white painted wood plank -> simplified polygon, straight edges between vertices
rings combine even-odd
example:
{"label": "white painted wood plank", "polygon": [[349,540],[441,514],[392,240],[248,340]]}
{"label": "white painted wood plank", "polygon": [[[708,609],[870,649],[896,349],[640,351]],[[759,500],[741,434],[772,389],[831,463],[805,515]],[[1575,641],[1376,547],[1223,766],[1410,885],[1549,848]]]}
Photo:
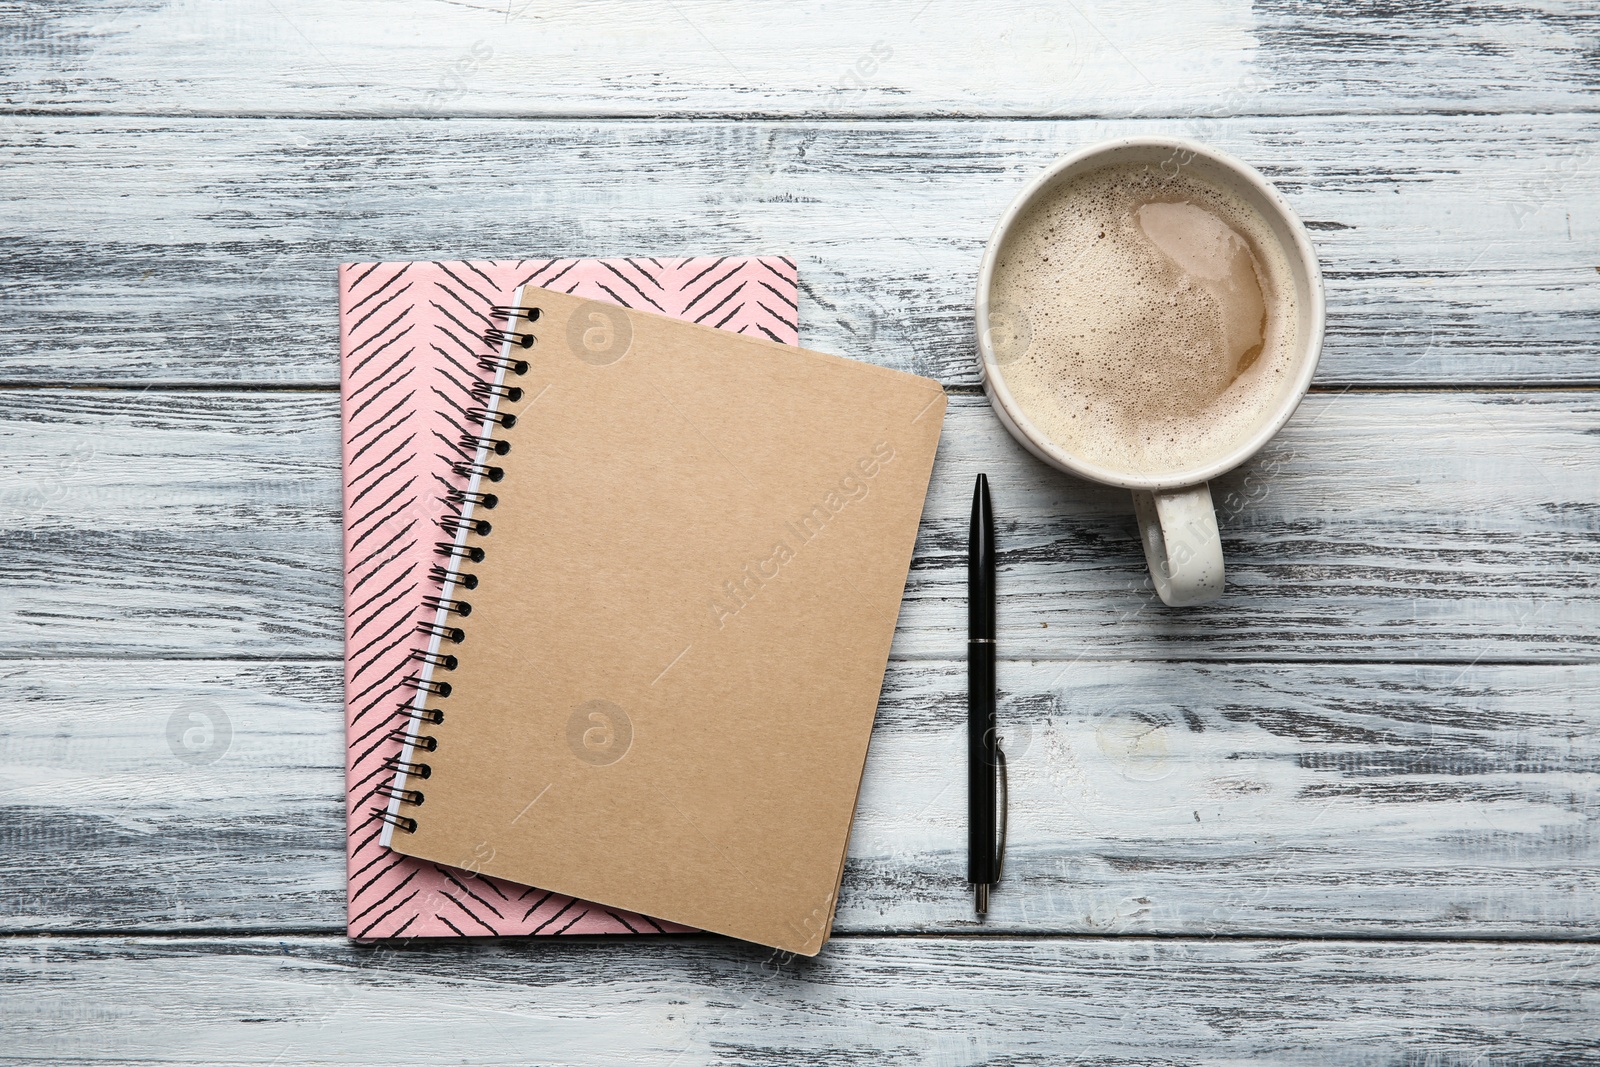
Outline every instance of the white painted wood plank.
{"label": "white painted wood plank", "polygon": [[92,5],[12,4],[3,12],[10,37],[0,95],[14,107],[124,113],[647,115],[722,114],[1060,115],[1555,110],[1592,107],[1596,71],[1594,11],[1582,5],[1521,2],[1454,8],[1371,6],[1354,10],[1293,3],[1189,0],[1179,4],[990,0],[976,20],[970,6],[946,0],[903,0],[858,4],[659,0],[627,4],[586,0],[556,5],[509,0],[420,5],[394,0],[142,3],[104,0]]}
{"label": "white painted wood plank", "polygon": [[579,944],[451,944],[374,952],[329,937],[269,939],[12,939],[0,944],[5,1063],[188,1064],[376,1064],[405,1063],[718,1064],[1043,1064],[1348,1065],[1595,1064],[1593,1021],[1600,1008],[1600,967],[1589,945],[1072,940],[853,940],[833,942],[814,960],[781,961],[753,948],[691,937]]}
{"label": "white painted wood plank", "polygon": [[345,904],[342,670],[339,664],[76,662],[0,664],[11,708],[0,745],[10,772],[0,799],[2,924],[13,929],[137,929],[155,919],[164,928],[343,930]]}
{"label": "white painted wood plank", "polygon": [[[849,850],[836,929],[846,933],[968,933],[1597,938],[1600,923],[1600,667],[1119,663],[1087,659],[1075,663],[1003,661],[1000,712],[1013,796],[1005,879],[985,925],[975,924],[965,883],[964,670],[960,661],[895,661],[889,669]],[[13,710],[0,743],[7,771],[0,812],[0,931],[343,931],[344,892],[340,671],[338,664],[157,661],[11,662],[2,672]]]}
{"label": "white painted wood plank", "polygon": [[[896,657],[958,657],[964,654],[965,546],[972,480],[982,470],[994,485],[1001,549],[1001,638],[1004,654],[1023,658],[1310,659],[1593,661],[1600,641],[1600,605],[1592,586],[1600,556],[1600,437],[1593,433],[1600,395],[1585,392],[1316,393],[1256,462],[1214,483],[1231,585],[1222,601],[1202,609],[1166,610],[1150,590],[1127,494],[1060,475],[1029,457],[1007,436],[980,395],[953,396],[899,624]],[[0,391],[0,541],[7,594],[0,602],[0,654],[13,656],[340,657],[342,636],[336,395],[50,391]]]}
{"label": "white painted wood plank", "polygon": [[1600,380],[1600,303],[1598,117],[1574,115],[1022,122],[658,122],[117,120],[25,116],[0,132],[8,196],[0,203],[6,282],[0,301],[0,382],[334,383],[337,369],[332,278],[340,260],[780,251],[800,261],[803,342],[968,385],[977,382],[971,311],[978,260],[995,219],[1030,177],[1059,155],[1102,138],[1145,132],[1198,134],[1262,167],[1312,226],[1328,282],[1330,330],[1319,381],[1325,384],[1593,383]]}

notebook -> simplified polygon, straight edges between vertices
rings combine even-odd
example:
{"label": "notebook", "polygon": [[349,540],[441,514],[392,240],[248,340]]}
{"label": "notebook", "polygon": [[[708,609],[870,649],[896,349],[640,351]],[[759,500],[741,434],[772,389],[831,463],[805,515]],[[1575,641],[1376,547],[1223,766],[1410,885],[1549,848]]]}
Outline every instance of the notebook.
{"label": "notebook", "polygon": [[448,540],[436,526],[460,511],[451,498],[465,490],[470,476],[454,468],[472,457],[460,445],[480,368],[491,305],[508,302],[518,287],[531,281],[598,300],[638,306],[785,343],[798,343],[795,264],[782,257],[707,257],[687,259],[554,260],[346,264],[339,272],[346,530],[348,933],[354,937],[625,933],[682,929],[665,923],[483,876],[469,859],[457,868],[401,856],[378,844],[381,805],[403,742],[395,735],[411,705],[404,681],[429,639],[415,627],[433,617],[422,598],[439,592],[437,543]]}
{"label": "notebook", "polygon": [[828,939],[864,761],[941,426],[946,397],[936,381],[529,285],[490,338],[503,346],[473,410],[475,455],[455,531],[450,577],[435,600],[434,638],[410,679],[417,691],[406,749],[397,761],[383,842],[405,854],[810,956]]}

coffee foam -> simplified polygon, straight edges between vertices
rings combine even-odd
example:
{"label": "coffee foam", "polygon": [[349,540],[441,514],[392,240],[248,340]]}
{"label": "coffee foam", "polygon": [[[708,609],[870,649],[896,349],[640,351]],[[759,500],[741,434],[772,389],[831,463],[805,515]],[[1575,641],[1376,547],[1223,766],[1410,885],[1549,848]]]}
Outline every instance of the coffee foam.
{"label": "coffee foam", "polygon": [[1195,468],[1227,455],[1275,410],[1292,377],[1296,295],[1288,262],[1267,221],[1241,198],[1185,170],[1173,175],[1154,167],[1122,165],[1090,172],[1045,195],[1016,220],[997,256],[991,290],[991,334],[1000,371],[1015,401],[1036,428],[1066,451],[1097,466],[1132,475],[1157,475]]}

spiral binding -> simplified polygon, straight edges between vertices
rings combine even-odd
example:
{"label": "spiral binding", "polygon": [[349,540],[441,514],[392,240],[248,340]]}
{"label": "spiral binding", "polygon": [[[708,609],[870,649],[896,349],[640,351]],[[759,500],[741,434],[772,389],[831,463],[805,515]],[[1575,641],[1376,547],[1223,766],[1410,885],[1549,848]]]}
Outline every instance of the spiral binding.
{"label": "spiral binding", "polygon": [[475,399],[486,402],[488,398],[492,396],[514,402],[519,401],[523,395],[523,390],[519,387],[508,387],[477,379],[471,388],[471,392]]}
{"label": "spiral binding", "polygon": [[387,735],[390,739],[404,743],[409,742],[415,748],[430,752],[437,750],[437,738],[430,735],[422,735],[410,733],[404,730],[396,730]]}
{"label": "spiral binding", "polygon": [[493,423],[505,428],[510,428],[515,425],[516,419],[514,415],[480,407],[472,407],[467,410],[467,415],[474,421],[484,424]]}
{"label": "spiral binding", "polygon": [[458,659],[453,655],[443,655],[422,650],[412,650],[409,658],[422,662],[434,667],[452,671],[458,667]]}
{"label": "spiral binding", "polygon": [[492,524],[487,520],[470,519],[460,514],[453,513],[439,520],[440,527],[453,536],[465,530],[484,536],[488,535],[492,530]]}
{"label": "spiral binding", "polygon": [[447,682],[442,682],[420,675],[407,675],[402,681],[417,690],[444,698],[448,697],[452,691],[452,685]]}
{"label": "spiral binding", "polygon": [[420,805],[423,801],[424,794],[419,790],[414,790],[397,788],[385,782],[374,789],[377,794],[396,799],[404,803],[415,805]]}
{"label": "spiral binding", "polygon": [[383,762],[386,768],[407,776],[426,779],[431,777],[431,765],[418,763],[395,757],[391,757]]}
{"label": "spiral binding", "polygon": [[510,447],[509,442],[493,438],[475,435],[463,434],[458,438],[458,443],[461,447],[477,451],[491,452],[497,455],[504,455],[508,453]]}
{"label": "spiral binding", "polygon": [[492,326],[483,336],[485,341],[492,344],[513,344],[525,349],[531,348],[535,341],[533,333],[521,334]]}
{"label": "spiral binding", "polygon": [[508,305],[495,305],[491,307],[491,314],[500,316],[507,317],[513,322],[519,317],[526,318],[530,323],[538,320],[542,315],[542,309],[536,307],[530,308]]}
{"label": "spiral binding", "polygon": [[433,724],[441,724],[444,720],[443,710],[425,707],[417,708],[410,701],[397,704],[397,715],[418,721]]}
{"label": "spiral binding", "polygon": [[472,492],[453,487],[449,487],[446,494],[449,503],[459,506],[470,501],[476,506],[491,510],[497,506],[498,500],[497,494]]}
{"label": "spiral binding", "polygon": [[495,374],[503,373],[508,371],[520,375],[525,374],[530,366],[527,360],[512,359],[507,355],[489,355],[478,357],[476,361],[478,367],[488,373]]}
{"label": "spiral binding", "polygon": [[371,813],[385,823],[407,833],[415,833],[418,826],[417,821],[413,818],[402,816],[383,808],[371,808]]}
{"label": "spiral binding", "polygon": [[[442,585],[447,581],[453,580],[467,590],[471,590],[477,587],[477,575],[461,572],[453,572],[441,565],[436,564],[430,567],[429,578]],[[453,628],[452,632],[456,634],[463,633],[459,628]],[[436,633],[440,631],[431,629],[425,632]]]}
{"label": "spiral binding", "polygon": [[[415,631],[459,644],[466,638],[462,628],[443,626],[430,621],[423,621],[416,624]],[[436,566],[433,570],[448,574],[444,569]],[[440,578],[441,584],[444,579]]]}
{"label": "spiral binding", "polygon": [[452,509],[437,522],[449,540],[436,542],[434,552],[443,560],[430,568],[429,577],[440,584],[439,593],[422,597],[434,617],[417,623],[414,631],[429,636],[428,649],[412,649],[409,659],[421,669],[401,681],[415,691],[414,699],[398,704],[396,715],[402,722],[388,737],[403,744],[401,755],[385,760],[384,767],[395,775],[392,781],[375,786],[374,793],[389,800],[388,806],[370,809],[385,826],[385,844],[391,831],[416,833],[418,820],[397,810],[402,804],[416,809],[426,801],[424,791],[414,788],[413,780],[430,778],[432,766],[416,759],[418,753],[437,751],[438,737],[420,732],[422,726],[443,723],[445,711],[428,705],[429,697],[447,699],[453,686],[434,675],[457,669],[458,657],[440,650],[445,643],[460,644],[466,639],[464,629],[449,618],[466,619],[473,605],[455,592],[477,588],[478,576],[460,570],[464,563],[481,563],[486,556],[483,547],[464,543],[468,534],[483,538],[492,532],[491,522],[473,516],[474,509],[493,510],[499,497],[480,488],[481,482],[499,483],[505,470],[488,462],[490,456],[503,456],[510,452],[511,442],[491,435],[494,428],[509,429],[516,424],[516,416],[497,407],[501,401],[516,402],[523,397],[522,387],[505,385],[505,376],[526,374],[529,362],[509,355],[513,346],[529,350],[538,340],[533,333],[516,331],[519,318],[531,324],[541,319],[542,309],[495,305],[491,313],[505,320],[505,327],[489,327],[481,338],[499,351],[477,357],[476,364],[491,377],[473,380],[470,391],[478,406],[469,407],[465,413],[477,427],[477,433],[463,433],[456,444],[466,457],[451,463],[454,473],[469,480],[466,488],[449,487],[443,500]]}
{"label": "spiral binding", "polygon": [[455,559],[464,558],[476,563],[481,562],[485,557],[483,549],[473,546],[464,546],[449,542],[437,542],[435,546],[436,554]]}
{"label": "spiral binding", "polygon": [[452,471],[462,477],[477,477],[486,479],[491,482],[500,482],[504,475],[503,468],[495,466],[463,461],[458,461],[452,464]]}

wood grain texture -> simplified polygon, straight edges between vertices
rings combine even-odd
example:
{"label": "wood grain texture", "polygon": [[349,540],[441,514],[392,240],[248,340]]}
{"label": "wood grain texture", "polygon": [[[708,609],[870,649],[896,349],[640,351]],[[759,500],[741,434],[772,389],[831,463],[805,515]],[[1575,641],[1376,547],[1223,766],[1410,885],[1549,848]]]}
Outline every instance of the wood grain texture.
{"label": "wood grain texture", "polygon": [[1309,1064],[1366,1067],[1593,1064],[1600,1061],[1592,1030],[1600,1004],[1600,969],[1592,946],[1161,941],[1085,939],[1063,941],[870,939],[835,941],[817,959],[784,961],[754,947],[690,937],[662,937],[651,943],[464,943],[373,950],[325,937],[228,939],[11,939],[0,944],[7,1036],[0,1062],[335,1064],[394,1062],[397,1043],[410,1064],[918,1064]]}
{"label": "wood grain texture", "polygon": [[557,6],[514,0],[413,4],[401,0],[162,3],[116,0],[71,6],[26,0],[6,4],[8,39],[0,95],[14,108],[107,113],[318,115],[380,114],[641,115],[984,115],[1272,114],[1593,109],[1599,70],[1591,12],[1580,4],[1366,4],[1354,9],[1277,0],[1249,5],[1221,0],[1124,4],[991,0],[975,23],[969,6],[942,0],[900,0],[862,4],[666,0],[626,5],[582,0]]}
{"label": "wood grain texture", "polygon": [[[990,476],[999,520],[1002,648],[1008,657],[1137,659],[1593,661],[1600,638],[1600,608],[1591,587],[1600,552],[1600,437],[1593,432],[1600,393],[1540,392],[1315,394],[1254,463],[1213,483],[1229,571],[1229,594],[1206,609],[1166,610],[1151,592],[1127,494],[1060,475],[1025,454],[1001,428],[981,395],[956,395],[950,408],[894,645],[896,657],[957,658],[964,654],[965,550],[971,482],[980,470]],[[10,462],[0,474],[0,567],[8,592],[0,607],[0,656],[340,657],[342,648],[336,395],[48,391],[0,392],[0,447]]]}
{"label": "wood grain texture", "polygon": [[[1005,876],[986,933],[1600,938],[1600,666],[1564,667],[1124,663],[1003,662],[1000,713],[1013,797]],[[0,804],[0,931],[344,930],[340,665],[296,663],[24,661],[5,665],[4,682],[16,713],[2,745],[9,783]],[[840,933],[977,933],[965,884],[964,667],[957,661],[891,663],[851,839],[836,927]]]}
{"label": "wood grain texture", "polygon": [[[0,669],[12,700],[0,741],[0,1063],[445,1063],[1117,1063],[1437,1065],[1600,1063],[1600,930],[1596,395],[1600,377],[1599,24],[1591,5],[1531,2],[1316,5],[1294,0],[808,3],[218,0],[0,0],[0,457]],[[974,385],[970,292],[990,225],[1031,174],[1082,143],[1143,131],[1214,142],[1263,168],[1310,224],[1328,280],[1330,323],[1320,388],[1259,462],[1218,484],[1231,595],[1203,612],[1169,613],[1146,587],[1126,496],[1052,474],[1021,454],[971,393],[954,398],[871,753],[834,942],[813,962],[716,939],[354,947],[341,937],[337,376],[333,267],[343,259],[780,251],[801,260],[803,343]],[[1016,791],[1010,864],[987,937],[973,936],[962,879],[958,720],[965,494],[979,469],[995,482],[1004,546],[1002,708]]]}
{"label": "wood grain texture", "polygon": [[0,133],[9,196],[0,205],[0,240],[9,273],[0,302],[0,382],[336,384],[333,272],[339,261],[474,256],[786,253],[800,261],[802,342],[969,385],[977,382],[971,311],[977,267],[993,223],[1028,179],[1059,155],[1104,138],[1150,132],[1199,136],[1261,167],[1311,226],[1327,279],[1330,328],[1319,379],[1324,385],[1595,383],[1600,378],[1600,220],[1589,207],[1600,197],[1599,117],[1568,115],[919,122],[273,121],[16,117]]}

